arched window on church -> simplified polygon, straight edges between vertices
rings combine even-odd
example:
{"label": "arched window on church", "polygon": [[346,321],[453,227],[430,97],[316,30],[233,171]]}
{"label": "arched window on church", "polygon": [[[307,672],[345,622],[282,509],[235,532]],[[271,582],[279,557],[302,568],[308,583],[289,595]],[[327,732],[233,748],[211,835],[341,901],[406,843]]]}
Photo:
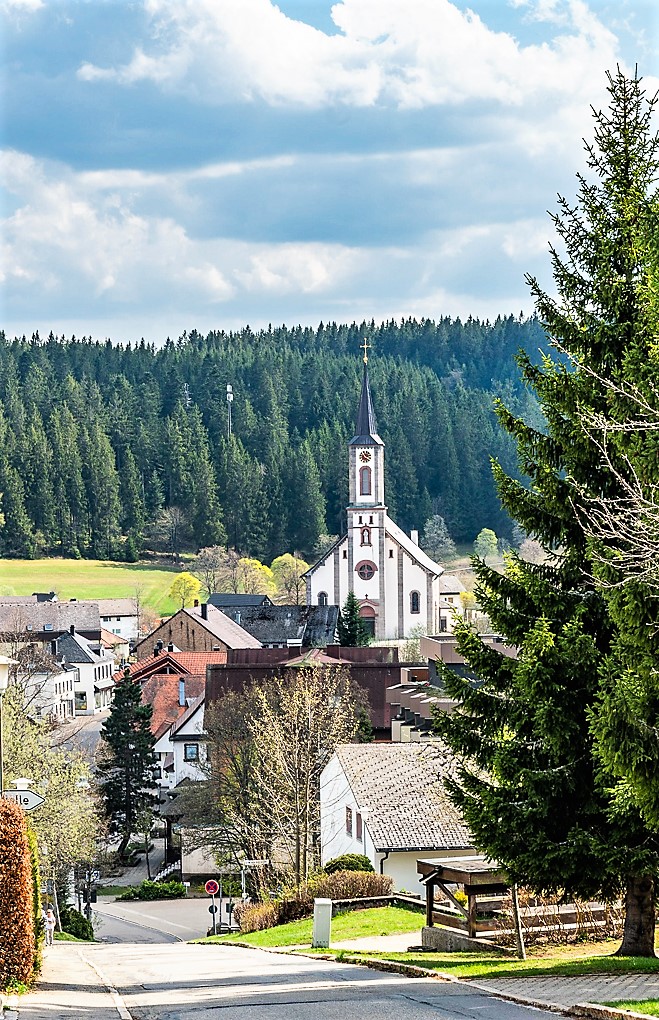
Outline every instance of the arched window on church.
{"label": "arched window on church", "polygon": [[412,591],[410,594],[410,612],[413,614],[420,614],[420,593],[417,591]]}
{"label": "arched window on church", "polygon": [[326,592],[318,592],[318,606],[328,606],[328,596]]}
{"label": "arched window on church", "polygon": [[366,527],[361,529],[361,546],[371,546],[371,535],[370,528]]}
{"label": "arched window on church", "polygon": [[371,467],[364,466],[359,469],[360,487],[360,495],[371,495],[372,490],[371,487]]}

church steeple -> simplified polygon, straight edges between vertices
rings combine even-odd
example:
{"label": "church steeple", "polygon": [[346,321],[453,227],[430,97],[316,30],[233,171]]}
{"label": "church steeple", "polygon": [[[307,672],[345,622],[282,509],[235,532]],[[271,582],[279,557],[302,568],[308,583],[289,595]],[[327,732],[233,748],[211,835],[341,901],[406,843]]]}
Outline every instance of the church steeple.
{"label": "church steeple", "polygon": [[363,374],[361,391],[356,423],[356,433],[348,444],[349,452],[349,497],[351,506],[363,508],[369,506],[384,506],[384,444],[377,432],[377,422],[371,392],[368,371],[368,344],[364,340]]}
{"label": "church steeple", "polygon": [[349,446],[364,445],[384,445],[377,432],[377,422],[371,394],[368,372],[368,356],[367,351],[369,347],[365,339],[363,347],[364,351],[363,362],[364,363],[361,393],[356,422],[356,433],[350,442]]}

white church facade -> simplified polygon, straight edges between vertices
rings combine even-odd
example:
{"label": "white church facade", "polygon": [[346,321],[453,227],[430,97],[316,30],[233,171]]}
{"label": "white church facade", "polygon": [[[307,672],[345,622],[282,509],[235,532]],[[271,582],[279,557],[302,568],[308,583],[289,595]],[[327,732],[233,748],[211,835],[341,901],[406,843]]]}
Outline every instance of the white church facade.
{"label": "white church facade", "polygon": [[413,629],[420,626],[429,634],[452,631],[454,607],[459,608],[460,583],[442,578],[443,568],[429,557],[418,545],[418,532],[408,536],[388,516],[385,500],[385,458],[384,443],[378,435],[365,355],[362,386],[355,435],[349,442],[349,504],[347,508],[347,532],[306,572],[307,604],[343,605],[349,591],[353,591],[360,602],[361,617],[376,640],[394,640],[409,636]]}

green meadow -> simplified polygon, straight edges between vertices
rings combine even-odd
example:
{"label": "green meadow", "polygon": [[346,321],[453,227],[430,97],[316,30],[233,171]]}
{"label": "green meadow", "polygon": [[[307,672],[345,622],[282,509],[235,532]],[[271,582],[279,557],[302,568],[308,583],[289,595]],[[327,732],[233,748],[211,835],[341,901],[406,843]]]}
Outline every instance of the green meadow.
{"label": "green meadow", "polygon": [[183,567],[154,566],[146,563],[127,564],[108,561],[48,558],[29,560],[0,559],[0,595],[29,595],[36,591],[55,591],[60,600],[121,597],[133,597],[138,593],[143,605],[151,608],[160,615],[168,615],[178,608],[176,603],[169,598],[168,592],[174,577]]}

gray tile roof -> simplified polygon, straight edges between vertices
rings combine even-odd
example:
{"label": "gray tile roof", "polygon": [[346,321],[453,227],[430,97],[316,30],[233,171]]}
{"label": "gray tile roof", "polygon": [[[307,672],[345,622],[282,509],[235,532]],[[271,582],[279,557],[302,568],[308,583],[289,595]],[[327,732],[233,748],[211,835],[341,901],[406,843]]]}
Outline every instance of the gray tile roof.
{"label": "gray tile roof", "polygon": [[249,632],[224,613],[212,605],[208,605],[206,609],[206,619],[201,617],[201,607],[186,608],[179,611],[195,619],[199,623],[213,636],[217,638],[229,648],[256,648],[261,647],[260,642]]}
{"label": "gray tile roof", "polygon": [[51,634],[54,638],[58,634],[70,630],[71,624],[79,631],[100,635],[101,624],[98,605],[95,601],[67,601],[45,602],[26,604],[13,604],[0,603],[0,633],[14,633],[30,631],[36,634]]}
{"label": "gray tile roof", "polygon": [[88,641],[78,634],[65,633],[57,638],[57,655],[66,662],[71,664],[84,663],[98,663],[101,657],[93,651]]}
{"label": "gray tile roof", "polygon": [[335,642],[338,620],[338,606],[279,605],[267,604],[267,605],[247,607],[226,607],[221,611],[251,634],[262,644],[286,645],[290,642],[306,647],[324,647]]}
{"label": "gray tile roof", "polygon": [[130,597],[119,597],[117,598],[108,598],[96,600],[98,604],[101,616],[137,616],[137,599]]}
{"label": "gray tile roof", "polygon": [[379,743],[340,745],[336,752],[358,807],[364,811],[366,825],[377,851],[433,851],[465,849],[473,847],[473,840],[459,812],[450,801],[443,785],[443,779],[455,766],[455,760],[443,743]]}
{"label": "gray tile roof", "polygon": [[220,609],[228,607],[233,608],[238,608],[260,606],[266,604],[273,604],[267,595],[258,594],[224,593],[212,593],[208,599],[208,603]]}

